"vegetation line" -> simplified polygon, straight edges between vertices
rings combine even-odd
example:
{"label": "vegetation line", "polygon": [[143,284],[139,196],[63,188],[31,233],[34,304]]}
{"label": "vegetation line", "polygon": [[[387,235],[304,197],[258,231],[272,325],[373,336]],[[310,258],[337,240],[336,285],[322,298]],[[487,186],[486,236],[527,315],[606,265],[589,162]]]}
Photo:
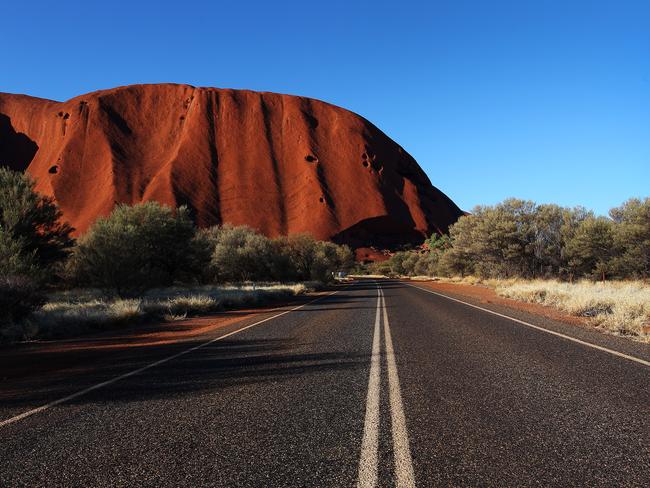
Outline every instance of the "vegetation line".
{"label": "vegetation line", "polygon": [[582,207],[564,208],[557,205],[510,199],[493,206],[478,206],[451,226],[448,235],[434,235],[419,249],[397,252],[386,261],[372,265],[370,271],[380,275],[437,277],[492,283],[499,295],[551,305],[574,315],[589,317],[593,324],[616,333],[650,341],[650,198],[629,200],[619,207],[611,209],[609,217],[597,216]]}
{"label": "vegetation line", "polygon": [[[41,196],[34,191],[34,183],[28,175],[0,167],[0,342],[69,336],[93,330],[155,320],[175,320],[225,309],[262,304],[270,300],[293,296],[332,280],[335,272],[352,267],[353,255],[348,247],[317,240],[306,234],[270,239],[248,227],[224,225],[198,230],[189,211],[185,206],[174,209],[152,202],[130,205],[118,205],[108,217],[98,219],[76,242],[72,237],[72,229],[61,221],[62,215],[51,198]],[[229,283],[248,283],[234,287]]]}

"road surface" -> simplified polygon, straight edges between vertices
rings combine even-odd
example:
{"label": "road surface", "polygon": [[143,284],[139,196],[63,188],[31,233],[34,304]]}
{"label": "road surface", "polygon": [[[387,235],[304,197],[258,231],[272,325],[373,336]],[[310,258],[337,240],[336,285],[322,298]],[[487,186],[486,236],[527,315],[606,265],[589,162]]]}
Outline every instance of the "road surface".
{"label": "road surface", "polygon": [[37,377],[0,383],[0,486],[111,486],[335,487],[488,486],[650,486],[650,354],[647,346],[483,304],[436,294],[405,282],[369,280],[355,282],[315,301],[256,316],[192,341],[119,353],[106,353],[108,359],[63,378]]}

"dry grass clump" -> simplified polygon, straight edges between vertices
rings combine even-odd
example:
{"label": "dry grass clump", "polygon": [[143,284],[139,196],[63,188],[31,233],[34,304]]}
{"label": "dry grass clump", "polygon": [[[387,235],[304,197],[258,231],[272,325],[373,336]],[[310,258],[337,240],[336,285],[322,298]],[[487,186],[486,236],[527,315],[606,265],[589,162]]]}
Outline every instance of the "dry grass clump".
{"label": "dry grass clump", "polygon": [[64,301],[48,302],[30,318],[31,326],[40,333],[45,332],[46,337],[55,336],[57,330],[72,332],[90,328],[101,328],[107,325],[116,325],[129,323],[144,316],[141,306],[141,301],[136,299],[119,299],[112,301],[97,299],[91,299],[87,301]]}
{"label": "dry grass clump", "polygon": [[517,278],[483,278],[473,275],[467,275],[469,276],[435,277],[429,279],[445,283],[451,283],[471,285],[483,285],[491,288],[495,288],[500,286],[509,285],[522,282]]}
{"label": "dry grass clump", "polygon": [[179,296],[168,300],[167,305],[169,311],[173,314],[205,314],[219,309],[221,302],[219,300],[209,296],[199,295],[187,295],[183,296]]}
{"label": "dry grass clump", "polygon": [[369,273],[371,274],[353,274],[347,275],[351,278],[355,278],[364,279],[362,278],[369,279],[377,279],[386,278],[388,277],[384,274],[376,274]]}
{"label": "dry grass clump", "polygon": [[433,279],[432,277],[424,275],[414,275],[416,276],[411,276],[410,279],[412,281],[432,281]]}
{"label": "dry grass clump", "polygon": [[253,306],[262,304],[274,299],[289,298],[317,288],[318,284],[308,282],[293,284],[263,283],[234,285],[212,286],[204,286],[189,288],[177,288],[155,289],[147,293],[144,298],[149,307],[165,305],[171,314],[178,313],[200,314],[224,308],[235,308],[245,306]]}
{"label": "dry grass clump", "polygon": [[551,280],[534,280],[532,281],[518,281],[497,284],[495,288],[498,294],[509,298],[551,306],[576,316],[588,317],[592,323],[607,330],[618,334],[635,336],[650,342],[650,286],[641,282],[594,282],[584,281],[573,284]]}
{"label": "dry grass clump", "polygon": [[189,316],[210,314],[219,310],[261,305],[273,300],[290,298],[316,288],[316,283],[281,284],[275,283],[252,284],[219,286],[205,286],[190,288],[177,287],[151,290],[141,297],[132,299],[118,299],[108,297],[98,290],[85,290],[60,292],[51,295],[47,303],[24,321],[4,330],[4,340],[27,340],[37,338],[55,338],[75,335],[91,330],[100,330],[133,324],[162,320],[169,321],[181,320]]}

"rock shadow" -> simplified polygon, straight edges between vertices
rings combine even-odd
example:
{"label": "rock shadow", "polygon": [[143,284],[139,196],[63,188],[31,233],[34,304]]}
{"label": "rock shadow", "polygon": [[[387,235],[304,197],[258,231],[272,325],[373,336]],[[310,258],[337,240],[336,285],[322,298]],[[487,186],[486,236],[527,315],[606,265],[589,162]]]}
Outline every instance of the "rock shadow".
{"label": "rock shadow", "polygon": [[15,171],[25,171],[38,151],[39,146],[25,134],[17,132],[12,125],[10,117],[4,114],[0,114],[0,166],[9,168]]}

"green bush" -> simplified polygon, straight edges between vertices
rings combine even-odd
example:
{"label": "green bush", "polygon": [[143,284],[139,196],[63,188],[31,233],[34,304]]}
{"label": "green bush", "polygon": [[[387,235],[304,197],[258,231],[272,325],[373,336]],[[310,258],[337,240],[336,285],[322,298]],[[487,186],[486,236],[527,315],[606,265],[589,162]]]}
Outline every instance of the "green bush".
{"label": "green bush", "polygon": [[93,286],[110,290],[121,296],[136,295],[149,288],[172,285],[176,282],[193,281],[207,263],[200,257],[205,254],[195,239],[195,228],[186,207],[174,210],[153,201],[132,206],[119,204],[107,218],[99,219],[81,239],[68,264],[68,275],[72,282],[78,285]]}
{"label": "green bush", "polygon": [[579,276],[587,276],[605,279],[613,270],[611,259],[618,253],[614,246],[614,235],[613,222],[603,217],[589,217],[581,222],[572,236],[566,243],[565,253],[570,271]]}
{"label": "green bush", "polygon": [[257,233],[251,228],[244,226],[235,227],[228,225],[214,227],[206,232],[213,245],[211,263],[216,280],[223,282],[234,282],[267,280],[271,279],[274,255],[273,248],[270,240],[264,236]]}
{"label": "green bush", "polygon": [[496,205],[476,207],[471,214],[463,216],[449,229],[449,246],[437,246],[443,248],[437,264],[437,273],[443,275],[476,275],[487,278],[530,277],[570,277],[577,274],[592,276],[603,271],[604,256],[598,256],[593,259],[587,255],[601,244],[594,243],[590,251],[586,250],[595,234],[586,235],[586,226],[595,219],[592,213],[580,207],[569,209],[550,204],[538,205],[533,202],[514,199],[509,199]]}
{"label": "green bush", "polygon": [[294,281],[307,281],[312,280],[325,282],[332,279],[332,274],[339,270],[349,270],[354,260],[351,250],[346,246],[339,246],[330,242],[318,241],[308,234],[295,234],[290,236],[275,239],[276,263],[281,263],[281,269],[276,270],[276,278]]}
{"label": "green bush", "polygon": [[26,251],[26,246],[24,242],[24,238],[16,238],[7,230],[0,226],[0,277],[17,276],[25,276],[40,280],[45,273],[38,267],[36,258],[35,251]]}
{"label": "green bush", "polygon": [[[0,239],[4,250],[0,251],[0,276],[14,271],[15,261],[17,256],[22,256],[36,268],[45,273],[51,272],[54,265],[63,260],[74,242],[70,236],[72,229],[69,225],[61,222],[61,213],[51,197],[45,197],[35,192],[33,180],[27,175],[0,167]],[[10,254],[5,250],[11,246]]]}
{"label": "green bush", "polygon": [[335,271],[351,269],[354,263],[354,257],[349,247],[316,240],[311,235],[301,234],[270,239],[245,226],[223,225],[200,231],[198,239],[212,247],[210,271],[213,280],[219,282],[268,281],[294,282],[299,281],[329,281]]}
{"label": "green bush", "polygon": [[0,168],[0,329],[23,318],[42,305],[44,298],[42,290],[47,281],[53,278],[55,268],[67,255],[73,241],[70,235],[72,228],[60,221],[61,213],[51,198],[42,196],[35,192],[33,180],[27,175],[4,168]]}
{"label": "green bush", "polygon": [[471,214],[463,216],[449,229],[449,236],[433,235],[420,250],[395,253],[387,263],[381,265],[381,269],[397,275],[426,275],[457,276],[475,275],[484,278],[555,278],[570,279],[584,277],[594,279],[621,278],[647,278],[650,274],[650,198],[629,200],[621,206],[610,211],[611,218],[599,217],[581,207],[564,208],[551,204],[538,205],[529,201],[510,199],[496,205],[476,207]]}
{"label": "green bush", "polygon": [[647,279],[650,275],[650,198],[642,199],[630,199],[621,206],[611,210],[610,215],[615,223],[613,236],[615,247],[621,251],[614,259],[612,265],[619,274]]}
{"label": "green bush", "polygon": [[45,303],[45,296],[41,291],[41,287],[40,283],[25,276],[0,276],[0,326],[7,325],[19,321],[40,307]]}

